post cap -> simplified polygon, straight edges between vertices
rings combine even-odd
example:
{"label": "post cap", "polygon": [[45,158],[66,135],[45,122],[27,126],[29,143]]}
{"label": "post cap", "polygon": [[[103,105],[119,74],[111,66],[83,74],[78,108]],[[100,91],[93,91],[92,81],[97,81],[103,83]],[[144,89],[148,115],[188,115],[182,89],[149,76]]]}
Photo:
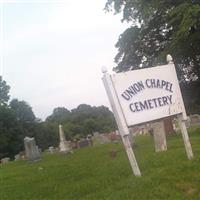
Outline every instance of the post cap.
{"label": "post cap", "polygon": [[167,62],[169,63],[173,63],[173,59],[171,55],[169,53],[166,57]]}
{"label": "post cap", "polygon": [[107,69],[106,66],[102,66],[102,67],[101,71],[102,69],[102,73],[107,73]]}

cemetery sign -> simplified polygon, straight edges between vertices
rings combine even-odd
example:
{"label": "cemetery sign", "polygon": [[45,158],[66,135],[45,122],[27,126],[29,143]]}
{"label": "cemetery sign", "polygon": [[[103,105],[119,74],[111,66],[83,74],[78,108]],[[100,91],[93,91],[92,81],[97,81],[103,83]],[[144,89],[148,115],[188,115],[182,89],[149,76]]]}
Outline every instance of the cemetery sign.
{"label": "cemetery sign", "polygon": [[102,80],[104,84],[107,95],[111,105],[123,143],[129,160],[134,174],[137,176],[142,176],[128,137],[129,133],[128,127],[138,124],[160,119],[168,116],[177,115],[186,151],[188,159],[193,159],[193,154],[192,149],[185,124],[187,118],[183,101],[180,89],[174,64],[170,55],[168,55],[167,58],[168,64],[166,65],[136,70],[110,75],[105,68],[102,68],[103,76]]}
{"label": "cemetery sign", "polygon": [[162,118],[169,116],[178,114],[182,113],[184,118],[186,119],[186,115],[181,93],[175,69],[173,64],[166,65],[149,68],[136,70],[123,73],[114,74],[111,77],[116,93],[117,97],[122,109],[127,125],[130,126]]}

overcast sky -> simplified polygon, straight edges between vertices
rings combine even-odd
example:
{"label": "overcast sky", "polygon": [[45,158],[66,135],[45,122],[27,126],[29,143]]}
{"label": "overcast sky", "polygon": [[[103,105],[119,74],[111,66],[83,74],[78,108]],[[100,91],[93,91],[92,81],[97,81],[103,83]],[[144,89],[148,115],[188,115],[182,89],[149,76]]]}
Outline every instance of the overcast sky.
{"label": "overcast sky", "polygon": [[117,51],[114,46],[119,36],[126,28],[126,24],[122,24],[120,20],[121,16],[114,16],[113,13],[105,13],[103,9],[105,4],[106,0],[80,0],[76,1],[66,0],[29,1],[11,0],[0,0],[1,12],[1,65],[0,72],[3,77],[11,87],[11,98],[16,98],[27,101],[32,107],[34,112],[38,118],[44,119],[52,113],[53,108],[63,106],[71,110],[80,104],[84,103],[96,106],[103,105],[109,106],[108,100],[101,79],[102,75],[101,70],[103,64],[110,70],[115,66],[113,59]]}

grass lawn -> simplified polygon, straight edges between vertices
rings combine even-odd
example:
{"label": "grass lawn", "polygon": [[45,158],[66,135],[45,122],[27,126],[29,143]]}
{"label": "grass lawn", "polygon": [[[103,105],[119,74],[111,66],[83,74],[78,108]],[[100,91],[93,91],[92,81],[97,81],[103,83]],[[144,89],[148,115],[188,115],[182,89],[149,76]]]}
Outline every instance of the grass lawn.
{"label": "grass lawn", "polygon": [[[191,162],[187,159],[181,135],[171,135],[167,137],[168,150],[165,152],[155,153],[153,143],[153,138],[150,136],[139,136],[135,138],[137,144],[134,150],[138,163],[142,173],[142,177],[134,177],[123,147],[121,143],[115,144],[107,144],[93,147],[85,148],[76,151],[72,154],[67,156],[58,154],[50,155],[44,154],[40,162],[30,164],[25,161],[21,161],[11,162],[0,166],[0,200],[46,200],[50,199],[59,200],[63,199],[72,200],[97,200],[153,200],[181,200],[200,199],[200,129],[190,129],[190,138],[194,154],[194,158]],[[111,156],[111,151],[117,151],[116,157]]]}

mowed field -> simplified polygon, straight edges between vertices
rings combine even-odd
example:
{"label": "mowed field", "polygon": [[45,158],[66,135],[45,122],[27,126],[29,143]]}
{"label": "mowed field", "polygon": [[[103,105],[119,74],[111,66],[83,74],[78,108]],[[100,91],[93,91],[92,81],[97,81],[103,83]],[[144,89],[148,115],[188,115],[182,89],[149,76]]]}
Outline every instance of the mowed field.
{"label": "mowed field", "polygon": [[52,200],[60,200],[64,199],[69,200],[153,200],[181,200],[200,199],[200,129],[192,128],[189,134],[194,154],[194,158],[191,162],[187,159],[181,135],[171,135],[167,136],[168,150],[165,152],[155,153],[154,149],[153,138],[150,136],[138,136],[135,138],[136,144],[134,151],[142,173],[142,177],[135,177],[132,172],[125,152],[122,143],[100,145],[76,150],[73,154],[69,155],[54,154],[54,155],[42,154],[42,161],[30,164],[25,161],[21,161],[11,162],[0,166],[0,200]]}

